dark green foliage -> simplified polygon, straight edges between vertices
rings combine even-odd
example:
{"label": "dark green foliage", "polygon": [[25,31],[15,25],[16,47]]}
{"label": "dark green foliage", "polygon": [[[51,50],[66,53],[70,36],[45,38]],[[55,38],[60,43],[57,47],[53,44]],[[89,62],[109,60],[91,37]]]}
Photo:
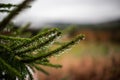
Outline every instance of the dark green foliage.
{"label": "dark green foliage", "polygon": [[0,3],[0,8],[7,8],[16,7],[18,5],[14,5],[9,3],[8,4]]}
{"label": "dark green foliage", "polygon": [[21,11],[26,7],[26,5],[32,1],[34,0],[24,0],[21,4],[17,5],[19,6],[12,10],[12,11],[7,17],[2,20],[2,22],[0,22],[0,31],[4,29],[5,27],[11,20],[12,19]]}
{"label": "dark green foliage", "polygon": [[[84,35],[81,35],[76,38],[73,40],[65,44],[61,45],[62,46],[52,51],[49,50],[49,45],[51,45],[55,40],[56,39],[61,35],[61,31],[59,29],[55,28],[42,31],[36,35],[34,36],[32,36],[30,32],[24,32],[25,29],[29,27],[30,24],[28,24],[25,26],[21,28],[21,27],[17,29],[14,29],[14,23],[10,22],[16,15],[18,13],[23,9],[24,9],[27,4],[33,0],[25,0],[20,4],[19,4],[17,8],[13,9],[11,13],[5,18],[0,22],[0,59],[0,80],[4,79],[7,80],[13,80],[17,79],[20,80],[24,80],[28,74],[29,78],[27,79],[32,80],[33,78],[31,71],[31,69],[33,73],[34,72],[34,68],[48,75],[49,73],[40,67],[40,65],[52,67],[57,68],[61,68],[62,66],[57,64],[55,65],[50,63],[48,59],[48,57],[55,55],[57,55],[61,52],[65,50],[70,47],[70,46],[75,44],[77,42],[84,39]],[[22,36],[27,34],[28,33],[30,35],[24,36]],[[14,6],[12,5],[5,4],[9,6]],[[4,7],[3,4],[2,7]]]}
{"label": "dark green foliage", "polygon": [[8,4],[0,3],[0,12],[11,12],[10,9],[10,8],[15,7],[18,5],[14,5],[9,3]]}
{"label": "dark green foliage", "polygon": [[[8,12],[6,13],[13,11],[9,9],[17,7],[19,6],[14,4],[8,3],[9,4],[1,3],[0,4],[0,12],[5,13],[3,12]],[[26,7],[31,7],[27,5]]]}

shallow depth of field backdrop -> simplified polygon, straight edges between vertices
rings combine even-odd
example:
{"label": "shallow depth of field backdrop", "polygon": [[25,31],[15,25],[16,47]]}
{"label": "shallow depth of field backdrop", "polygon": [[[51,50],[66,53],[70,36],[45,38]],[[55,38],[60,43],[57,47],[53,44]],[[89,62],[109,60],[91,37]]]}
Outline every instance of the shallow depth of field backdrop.
{"label": "shallow depth of field backdrop", "polygon": [[[62,64],[64,66],[60,69],[58,69],[43,67],[46,68],[50,74],[49,76],[48,76],[40,72],[36,71],[36,75],[35,73],[34,76],[37,80],[120,80],[120,8],[120,1],[118,0],[36,0],[35,2],[31,3],[32,7],[22,12],[18,17],[13,20],[16,24],[16,26],[17,26],[30,22],[31,24],[31,28],[30,26],[31,31],[35,32],[42,28],[51,27],[56,27],[60,28],[63,32],[63,37],[59,40],[63,42],[63,43],[71,40],[72,38],[81,33],[85,34],[86,38],[83,42],[82,40],[79,44],[77,44],[69,50],[64,52],[65,53],[51,58],[50,57],[51,62],[56,63]],[[17,3],[21,2],[23,0],[1,0],[0,2]],[[8,15],[5,12],[4,14],[0,14],[0,20],[2,20],[4,16]],[[55,46],[50,49],[57,48],[56,44]]]}

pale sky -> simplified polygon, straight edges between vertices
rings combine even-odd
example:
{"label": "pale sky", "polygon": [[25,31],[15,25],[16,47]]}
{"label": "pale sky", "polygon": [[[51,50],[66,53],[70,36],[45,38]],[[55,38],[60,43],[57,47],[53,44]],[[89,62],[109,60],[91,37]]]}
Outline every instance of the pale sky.
{"label": "pale sky", "polygon": [[[39,25],[43,25],[47,23],[57,22],[76,23],[93,23],[100,23],[105,21],[109,21],[113,20],[118,19],[120,18],[120,0],[37,0],[32,3],[31,5],[32,7],[27,9],[27,10],[22,13],[18,14],[20,15],[16,17],[14,21],[16,23],[23,23],[23,24],[27,22],[31,22],[33,26]],[[0,0],[1,4],[2,2],[6,2],[10,3],[12,2],[14,3],[18,3],[22,1],[23,0]],[[4,15],[2,14],[0,13],[0,15]]]}

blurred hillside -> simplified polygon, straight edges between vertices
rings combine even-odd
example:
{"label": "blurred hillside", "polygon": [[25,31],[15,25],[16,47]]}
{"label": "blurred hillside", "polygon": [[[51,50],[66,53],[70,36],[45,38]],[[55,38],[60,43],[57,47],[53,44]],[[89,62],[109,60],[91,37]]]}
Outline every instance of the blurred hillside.
{"label": "blurred hillside", "polygon": [[73,24],[75,25],[71,24],[67,24],[57,23],[51,25],[57,27],[58,27],[62,29],[64,29],[70,27],[71,27],[71,31],[70,29],[69,32],[70,30],[69,37],[72,37],[80,33],[84,33],[85,34],[87,39],[85,40],[92,41],[99,41],[108,42],[108,41],[112,42],[119,43],[120,39],[120,18],[119,20],[107,22],[98,24]]}
{"label": "blurred hillside", "polygon": [[[79,24],[63,23],[57,23],[59,22],[55,23],[50,23],[46,24],[50,26],[47,27],[57,27],[64,30],[65,33],[68,33],[67,37],[70,38],[74,37],[75,36],[80,33],[82,33],[86,35],[86,41],[92,41],[103,42],[107,42],[120,43],[119,40],[120,42],[120,19],[117,20],[108,22],[97,24]],[[34,29],[30,29],[28,30],[34,33],[32,34],[36,34],[40,29],[36,29],[32,28]],[[44,27],[45,26],[41,27],[44,28]]]}

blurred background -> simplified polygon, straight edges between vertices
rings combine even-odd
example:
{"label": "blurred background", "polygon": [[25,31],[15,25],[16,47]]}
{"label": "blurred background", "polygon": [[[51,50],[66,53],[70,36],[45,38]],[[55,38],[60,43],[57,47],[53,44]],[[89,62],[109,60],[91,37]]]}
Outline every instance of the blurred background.
{"label": "blurred background", "polygon": [[[54,69],[45,67],[50,73],[49,77],[40,72],[36,72],[34,75],[36,79],[34,80],[120,80],[120,0],[37,0],[32,3],[31,4],[31,8],[26,9],[19,14],[13,21],[15,23],[16,27],[16,28],[27,23],[31,23],[29,30],[30,31],[34,34],[38,32],[43,28],[47,28],[56,27],[61,29],[63,33],[63,36],[58,40],[62,42],[67,42],[71,40],[76,36],[79,34],[85,34],[85,40],[79,43],[72,47],[69,51],[65,51],[64,54],[59,55],[54,57],[51,57],[50,59],[52,63],[58,63],[63,65],[63,68],[59,69]],[[21,0],[0,0],[0,3],[11,3],[18,4],[23,1]],[[8,13],[0,13],[0,20],[2,20],[7,14]],[[53,48],[57,47],[58,46],[54,46]]]}

